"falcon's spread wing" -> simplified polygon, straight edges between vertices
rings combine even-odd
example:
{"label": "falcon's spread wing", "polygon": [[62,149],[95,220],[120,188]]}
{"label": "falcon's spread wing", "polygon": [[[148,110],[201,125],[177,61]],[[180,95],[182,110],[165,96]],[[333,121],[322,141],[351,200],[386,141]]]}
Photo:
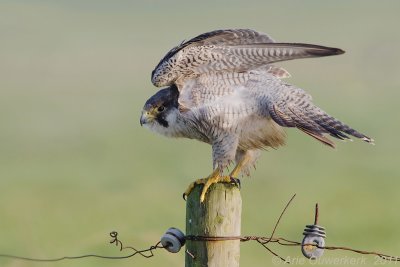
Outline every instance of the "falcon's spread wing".
{"label": "falcon's spread wing", "polygon": [[342,54],[345,52],[339,49],[310,44],[292,43],[275,43],[268,35],[245,29],[240,29],[236,30],[220,30],[207,33],[198,36],[174,48],[161,60],[152,73],[152,81],[155,86],[166,86],[188,78],[195,77],[202,73],[221,72],[242,72],[254,69],[275,62],[301,58],[318,57]]}

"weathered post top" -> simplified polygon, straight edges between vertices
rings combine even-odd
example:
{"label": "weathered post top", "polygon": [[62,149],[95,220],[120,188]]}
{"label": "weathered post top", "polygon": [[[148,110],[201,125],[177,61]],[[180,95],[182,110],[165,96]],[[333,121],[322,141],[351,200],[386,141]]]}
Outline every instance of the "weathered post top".
{"label": "weathered post top", "polygon": [[[219,183],[211,186],[207,193],[205,201],[200,204],[200,197],[202,185],[197,185],[192,191],[187,199],[186,212],[186,236],[192,236],[225,237],[236,237],[241,235],[241,217],[242,203],[240,191],[237,185],[224,183]],[[216,267],[238,267],[240,256],[240,240],[216,241],[201,241],[187,240],[186,247],[187,251],[185,261],[185,267],[201,267],[205,266]]]}

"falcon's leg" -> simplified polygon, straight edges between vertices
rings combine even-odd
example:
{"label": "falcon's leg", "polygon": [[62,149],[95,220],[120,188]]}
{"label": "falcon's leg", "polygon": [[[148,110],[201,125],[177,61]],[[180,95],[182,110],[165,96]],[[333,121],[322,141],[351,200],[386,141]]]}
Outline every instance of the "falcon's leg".
{"label": "falcon's leg", "polygon": [[222,182],[228,183],[232,183],[231,177],[229,176],[222,176],[220,171],[219,168],[216,168],[211,175],[210,175],[206,178],[199,179],[191,183],[183,195],[184,199],[190,194],[194,187],[198,184],[204,184],[200,198],[200,202],[204,202],[205,198],[205,196],[210,186],[215,183]]}
{"label": "falcon's leg", "polygon": [[184,194],[184,197],[190,194],[190,193],[196,184],[204,184],[200,198],[200,202],[204,202],[206,193],[211,185],[215,183],[221,182],[228,183],[232,183],[233,181],[230,176],[223,176],[222,174],[224,169],[229,166],[229,165],[235,157],[236,152],[238,143],[238,138],[236,135],[228,134],[221,134],[217,139],[213,141],[212,145],[213,163],[214,171],[206,178],[197,180],[190,185]]}
{"label": "falcon's leg", "polygon": [[244,167],[249,163],[252,158],[249,153],[244,153],[240,160],[230,174],[230,177],[235,178],[239,177],[238,176],[241,172]]}
{"label": "falcon's leg", "polygon": [[242,175],[250,176],[250,170],[252,166],[255,168],[255,164],[260,155],[260,151],[256,149],[252,150],[246,150],[246,151],[238,149],[236,153],[236,158],[235,156],[236,162],[237,164],[233,170],[230,174],[230,176],[237,179],[242,172]]}

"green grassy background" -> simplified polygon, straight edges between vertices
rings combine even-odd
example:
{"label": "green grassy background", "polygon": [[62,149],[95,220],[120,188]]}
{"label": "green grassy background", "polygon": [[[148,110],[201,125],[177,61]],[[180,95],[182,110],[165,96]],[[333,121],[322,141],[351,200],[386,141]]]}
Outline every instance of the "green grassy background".
{"label": "green grassy background", "polygon": [[[110,231],[117,230],[126,245],[144,248],[158,241],[167,228],[173,226],[184,229],[185,203],[181,198],[182,193],[192,179],[204,176],[211,171],[210,146],[193,141],[168,139],[156,135],[140,127],[139,118],[143,102],[157,90],[150,82],[150,73],[161,57],[173,46],[200,33],[219,28],[252,28],[270,34],[279,41],[313,43],[343,48],[347,53],[341,56],[280,63],[294,76],[288,81],[311,92],[316,103],[327,111],[375,139],[376,147],[360,142],[338,142],[338,150],[331,150],[292,128],[288,130],[288,146],[276,151],[264,152],[252,177],[242,181],[243,212],[242,234],[268,235],[286,202],[296,192],[297,197],[280,224],[277,235],[300,241],[303,226],[312,222],[314,202],[319,202],[321,209],[320,223],[328,229],[327,245],[343,245],[400,255],[399,207],[400,167],[398,133],[399,129],[400,69],[399,1],[184,1],[0,1],[0,252],[45,258],[90,253],[120,255],[115,247],[108,245]],[[184,253],[172,254],[156,250],[156,257],[147,260],[137,257],[120,261],[89,259],[46,264],[0,259],[0,266],[183,266]],[[271,255],[255,243],[242,244],[241,266],[274,266]],[[280,255],[295,258],[301,255],[299,248],[272,247]],[[331,259],[343,257],[362,258],[356,254],[326,251],[325,258]],[[365,265],[373,266],[377,259],[367,256]]]}

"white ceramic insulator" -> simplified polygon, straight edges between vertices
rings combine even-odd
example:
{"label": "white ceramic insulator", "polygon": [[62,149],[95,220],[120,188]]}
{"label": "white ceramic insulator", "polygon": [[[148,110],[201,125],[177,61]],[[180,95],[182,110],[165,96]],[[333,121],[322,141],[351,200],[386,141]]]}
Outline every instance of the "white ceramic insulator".
{"label": "white ceramic insulator", "polygon": [[166,233],[162,236],[161,241],[162,246],[168,251],[172,253],[176,253],[180,251],[181,247],[184,246],[185,242],[185,236],[179,229],[173,228],[169,228]]}

